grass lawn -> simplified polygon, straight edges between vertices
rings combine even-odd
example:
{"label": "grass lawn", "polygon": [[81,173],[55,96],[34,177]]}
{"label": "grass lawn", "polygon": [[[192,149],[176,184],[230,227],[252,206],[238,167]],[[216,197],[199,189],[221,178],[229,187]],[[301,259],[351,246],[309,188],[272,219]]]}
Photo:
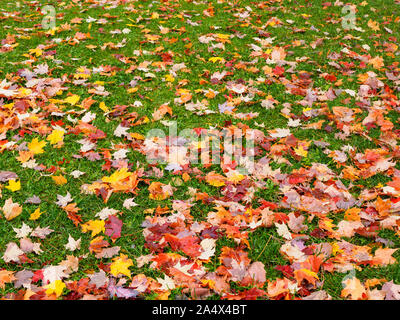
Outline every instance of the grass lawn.
{"label": "grass lawn", "polygon": [[[250,1],[140,1],[124,0],[0,1],[0,296],[4,299],[307,299],[400,299],[400,244],[399,87],[400,81],[399,54],[400,2],[396,0],[358,2],[290,0]],[[220,151],[230,153],[222,138],[223,132],[238,132],[243,138],[239,147],[241,157],[222,161],[222,153],[214,152],[219,163],[189,160],[189,156],[205,157],[208,143],[219,139]],[[178,144],[180,158],[169,157]],[[192,134],[196,141],[183,138],[183,130]],[[254,148],[244,139],[255,135]]]}

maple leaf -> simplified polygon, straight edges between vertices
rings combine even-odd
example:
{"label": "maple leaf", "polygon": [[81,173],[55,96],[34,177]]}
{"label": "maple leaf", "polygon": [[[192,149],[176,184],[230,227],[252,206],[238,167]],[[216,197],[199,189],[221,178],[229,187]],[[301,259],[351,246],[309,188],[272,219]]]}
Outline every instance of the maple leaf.
{"label": "maple leaf", "polygon": [[39,141],[38,138],[34,138],[28,145],[28,149],[35,155],[44,153],[43,147],[47,144],[46,141]]}
{"label": "maple leaf", "polygon": [[100,252],[96,253],[95,257],[99,259],[104,258],[111,258],[116,255],[119,254],[120,248],[119,246],[113,246],[115,247],[106,248],[101,250]]}
{"label": "maple leaf", "polygon": [[171,186],[165,185],[160,182],[152,182],[149,187],[148,189],[150,193],[149,196],[150,199],[159,200],[164,200],[171,196],[173,194]]}
{"label": "maple leaf", "polygon": [[324,290],[321,290],[314,292],[307,296],[302,299],[304,300],[332,300],[332,297]]}
{"label": "maple leaf", "polygon": [[139,293],[137,290],[129,288],[124,288],[121,286],[117,286],[115,285],[115,281],[116,280],[112,279],[110,281],[107,289],[111,296],[115,296],[119,298],[126,298],[124,299],[132,298],[136,297]]}
{"label": "maple leaf", "polygon": [[52,283],[58,280],[62,280],[64,278],[69,277],[67,276],[69,275],[64,272],[67,268],[66,266],[59,265],[55,266],[50,265],[46,266],[42,269],[43,279],[43,283],[46,284]]}
{"label": "maple leaf", "polygon": [[392,279],[391,281],[386,283],[382,286],[382,290],[385,294],[385,299],[388,300],[400,300],[400,285],[395,285]]}
{"label": "maple leaf", "polygon": [[46,294],[49,295],[55,294],[57,298],[58,297],[61,296],[63,292],[66,287],[65,283],[64,283],[60,280],[55,280],[55,281],[43,287],[46,289]]}
{"label": "maple leaf", "polygon": [[361,212],[361,209],[359,208],[354,207],[354,208],[347,209],[344,216],[345,219],[351,221],[360,221],[361,217],[360,219],[359,213]]}
{"label": "maple leaf", "polygon": [[294,232],[298,233],[301,231],[307,230],[308,228],[307,226],[303,224],[305,217],[301,215],[297,217],[296,218],[295,214],[292,212],[288,214],[289,220],[287,224],[290,229]]}
{"label": "maple leaf", "polygon": [[274,281],[268,282],[267,291],[269,297],[272,298],[284,294],[286,295],[289,291],[290,281],[286,278],[282,278],[284,279],[278,279]]}
{"label": "maple leaf", "polygon": [[12,242],[11,242],[7,244],[7,247],[5,252],[2,258],[6,263],[9,262],[13,261],[14,262],[18,262],[20,261],[19,257],[24,253],[18,246],[16,243]]}
{"label": "maple leaf", "polygon": [[110,266],[110,273],[116,277],[122,274],[128,276],[130,279],[131,275],[131,271],[129,269],[133,264],[132,260],[127,257],[127,255],[121,254],[120,256],[113,259],[113,261]]}
{"label": "maple leaf", "polygon": [[77,272],[79,268],[79,259],[76,257],[72,255],[68,255],[66,260],[64,260],[58,265],[61,266],[66,267],[66,268],[65,272],[68,274],[75,272]]}
{"label": "maple leaf", "polygon": [[26,238],[22,238],[21,240],[20,238],[20,248],[24,253],[28,253],[35,252],[36,254],[40,254],[43,253],[43,252],[40,247],[40,243],[33,243],[30,239]]}
{"label": "maple leaf", "polygon": [[14,180],[18,178],[18,175],[16,173],[9,171],[0,171],[0,182],[6,182],[12,179],[14,179]]}
{"label": "maple leaf", "polygon": [[29,220],[36,220],[44,213],[40,211],[40,208],[38,208],[30,215]]}
{"label": "maple leaf", "polygon": [[78,208],[76,203],[71,203],[64,207],[63,206],[63,211],[64,209],[67,213],[68,218],[73,222],[75,226],[77,226],[82,222],[82,218],[76,213],[80,211],[80,208]]}
{"label": "maple leaf", "polygon": [[277,229],[277,233],[281,236],[287,240],[291,240],[292,238],[292,236],[289,230],[288,229],[287,225],[283,223],[275,223],[275,225]]}
{"label": "maple leaf", "polygon": [[166,274],[164,278],[165,279],[159,278],[155,279],[161,284],[161,288],[160,286],[159,290],[166,291],[175,289],[175,284],[174,280],[169,277]]}
{"label": "maple leaf", "polygon": [[32,281],[32,276],[33,278],[34,273],[28,270],[21,270],[23,271],[19,271],[15,274],[15,278],[14,287],[17,288],[18,288],[22,286],[26,288],[29,288]]}
{"label": "maple leaf", "polygon": [[73,199],[70,193],[68,191],[66,195],[66,196],[57,195],[57,200],[56,204],[61,207],[66,207],[68,204],[69,203],[73,201]]}
{"label": "maple leaf", "polygon": [[132,175],[132,173],[127,171],[129,170],[127,168],[123,168],[119,170],[118,170],[115,172],[109,177],[103,177],[102,180],[103,182],[107,182],[112,184],[120,181]]}
{"label": "maple leaf", "polygon": [[106,231],[105,229],[105,233],[108,237],[109,235],[113,241],[114,241],[120,237],[121,237],[122,220],[121,220],[114,216],[110,216],[106,222],[105,225]]}
{"label": "maple leaf", "polygon": [[130,209],[133,207],[137,206],[138,204],[133,201],[134,199],[135,198],[132,198],[124,200],[123,207],[129,210]]}
{"label": "maple leaf", "polygon": [[109,242],[105,241],[103,236],[99,236],[90,241],[89,250],[91,252],[98,253],[104,250],[103,249],[103,248],[109,246]]}
{"label": "maple leaf", "polygon": [[308,151],[303,148],[303,146],[299,146],[298,148],[294,148],[295,153],[300,156],[305,157],[307,157]]}
{"label": "maple leaf", "polygon": [[10,221],[18,216],[22,213],[22,208],[18,203],[14,203],[12,200],[12,198],[10,198],[6,200],[4,205],[2,209],[6,220]]}
{"label": "maple leaf", "polygon": [[31,234],[32,237],[37,237],[41,239],[45,239],[47,235],[51,234],[54,230],[53,230],[48,227],[42,228],[38,226],[38,227],[35,228]]}
{"label": "maple leaf", "polygon": [[71,105],[75,105],[80,99],[81,98],[77,95],[72,95],[68,97],[63,100],[64,103],[69,103]]}
{"label": "maple leaf", "polygon": [[13,179],[11,179],[7,182],[9,182],[8,186],[6,186],[7,189],[13,192],[17,191],[21,189],[21,184],[19,180],[17,181]]}
{"label": "maple leaf", "polygon": [[301,285],[302,281],[305,280],[307,281],[314,286],[316,282],[316,280],[319,280],[317,273],[307,269],[303,268],[304,269],[295,270],[294,273],[296,279],[299,285]]}
{"label": "maple leaf", "polygon": [[356,230],[364,227],[364,225],[359,221],[350,221],[342,220],[337,224],[338,229],[334,234],[338,236],[339,237],[350,237],[354,236]]}
{"label": "maple leaf", "polygon": [[375,21],[373,21],[370,19],[367,24],[369,28],[370,28],[374,31],[378,31],[380,30],[379,23]]}
{"label": "maple leaf", "polygon": [[115,129],[113,134],[118,137],[127,136],[128,134],[129,127],[124,127],[120,124],[119,124],[116,129]]}
{"label": "maple leaf", "polygon": [[34,48],[36,49],[31,49],[30,48],[29,53],[37,55],[35,56],[38,57],[42,55],[43,53],[43,51],[39,48]]}
{"label": "maple leaf", "polygon": [[61,175],[57,175],[59,176],[52,176],[53,181],[58,185],[64,185],[68,182],[66,178]]}
{"label": "maple leaf", "polygon": [[13,229],[16,233],[16,237],[19,238],[24,238],[28,236],[32,231],[32,229],[31,227],[27,225],[23,222],[22,227],[18,229],[13,227]]}
{"label": "maple leaf", "polygon": [[86,232],[90,231],[92,232],[91,236],[93,237],[98,234],[105,231],[105,221],[101,220],[91,220],[81,225],[82,229],[82,232],[86,233]]}
{"label": "maple leaf", "polygon": [[76,179],[85,174],[85,172],[82,172],[78,170],[75,170],[71,172],[70,175],[74,177]]}
{"label": "maple leaf", "polygon": [[365,287],[361,284],[360,280],[355,277],[351,277],[353,278],[349,278],[344,281],[343,282],[344,288],[341,292],[341,297],[346,297],[351,296],[349,297],[353,300],[359,300],[364,299],[366,292],[366,291]]}
{"label": "maple leaf", "polygon": [[15,272],[14,271],[0,270],[0,289],[5,289],[5,284],[8,283],[12,282],[12,281],[16,280],[15,276],[14,275]]}
{"label": "maple leaf", "polygon": [[215,239],[207,238],[208,239],[203,239],[200,243],[200,245],[202,249],[202,251],[199,257],[197,258],[204,260],[208,260],[215,254],[216,246],[216,241]]}
{"label": "maple leaf", "polygon": [[41,199],[37,196],[33,196],[29,198],[25,201],[25,203],[32,204],[39,204],[41,203]]}
{"label": "maple leaf", "polygon": [[[167,113],[171,115],[172,117],[172,109],[167,104],[163,104],[152,114],[154,120],[157,121],[163,118]],[[173,82],[174,80],[170,81]],[[167,80],[168,81],[172,79]],[[172,78],[173,80],[173,77]]]}
{"label": "maple leaf", "polygon": [[71,251],[76,251],[74,250],[80,249],[81,239],[75,240],[70,234],[69,236],[67,245],[65,245],[65,248]]}
{"label": "maple leaf", "polygon": [[60,130],[53,130],[53,131],[47,138],[48,141],[53,145],[59,143],[61,141],[63,141],[64,133],[64,131]]}
{"label": "maple leaf", "polygon": [[373,263],[377,265],[384,266],[396,263],[396,260],[393,256],[392,258],[392,254],[398,250],[398,249],[383,248],[379,248],[375,251],[375,255],[373,259]]}
{"label": "maple leaf", "polygon": [[109,216],[115,215],[120,212],[119,211],[111,208],[105,207],[107,208],[103,208],[100,212],[96,213],[96,215],[94,216],[101,218],[99,219],[104,220],[108,219]]}
{"label": "maple leaf", "polygon": [[211,172],[207,174],[205,178],[207,183],[213,186],[219,187],[225,185],[226,178],[219,174],[214,172]]}
{"label": "maple leaf", "polygon": [[264,284],[266,281],[266,276],[265,265],[261,262],[253,262],[250,266],[246,272],[245,279],[247,277],[251,279],[251,281],[253,281],[260,284]]}
{"label": "maple leaf", "polygon": [[290,129],[278,128],[277,129],[271,130],[268,131],[271,137],[276,138],[281,138],[289,136],[291,134]]}
{"label": "maple leaf", "polygon": [[368,62],[368,64],[370,64],[376,69],[382,68],[384,65],[384,61],[382,57],[377,57],[370,59]]}
{"label": "maple leaf", "polygon": [[108,282],[108,278],[106,274],[103,270],[100,269],[99,271],[100,272],[94,273],[91,275],[89,275],[90,281],[90,283],[96,285],[97,289],[98,288],[105,286]]}

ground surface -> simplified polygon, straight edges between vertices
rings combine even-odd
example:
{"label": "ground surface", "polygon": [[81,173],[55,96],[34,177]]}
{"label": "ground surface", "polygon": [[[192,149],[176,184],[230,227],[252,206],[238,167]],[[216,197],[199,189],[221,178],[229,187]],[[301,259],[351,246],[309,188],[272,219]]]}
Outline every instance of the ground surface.
{"label": "ground surface", "polygon": [[[0,261],[0,296],[9,299],[188,299],[400,299],[399,237],[400,187],[399,145],[399,54],[400,2],[392,0],[348,3],[321,1],[123,1],[4,1],[0,2]],[[224,131],[239,132],[244,136],[255,135],[254,164],[249,157],[220,164],[188,161],[188,157],[168,158],[164,145],[174,143],[205,155],[207,142]],[[186,142],[170,133],[176,121],[178,133],[187,128],[204,141]],[[147,134],[157,127],[166,134],[153,138]],[[150,163],[151,155],[166,160]],[[242,143],[243,155],[252,148]],[[48,17],[55,16],[55,27]]]}

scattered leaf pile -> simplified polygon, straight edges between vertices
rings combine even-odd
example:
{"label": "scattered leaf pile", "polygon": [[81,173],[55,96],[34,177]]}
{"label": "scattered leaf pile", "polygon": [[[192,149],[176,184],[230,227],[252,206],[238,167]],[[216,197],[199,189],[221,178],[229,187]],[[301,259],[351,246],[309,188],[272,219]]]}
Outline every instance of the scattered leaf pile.
{"label": "scattered leaf pile", "polygon": [[[44,1],[2,1],[0,5],[0,232],[0,294],[3,299],[34,300],[59,299],[311,299],[400,300],[400,165],[400,133],[399,0],[373,0],[350,3],[295,0],[243,1],[190,1],[74,0],[45,2],[55,7],[55,28],[46,28],[51,11],[43,12]],[[242,143],[232,149],[223,142],[228,137],[242,138]],[[350,29],[343,28],[348,13],[355,15],[355,25]],[[158,128],[160,135],[147,135]],[[254,146],[244,143],[251,138]]]}

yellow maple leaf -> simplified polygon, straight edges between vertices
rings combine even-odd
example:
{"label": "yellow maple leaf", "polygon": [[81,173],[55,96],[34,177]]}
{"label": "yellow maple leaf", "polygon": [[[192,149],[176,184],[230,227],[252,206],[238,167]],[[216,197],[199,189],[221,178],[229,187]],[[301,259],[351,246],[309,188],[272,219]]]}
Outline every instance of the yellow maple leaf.
{"label": "yellow maple leaf", "polygon": [[315,278],[315,279],[319,280],[319,278],[316,272],[314,272],[308,269],[302,268],[304,269],[300,269],[301,271],[310,276]]}
{"label": "yellow maple leaf", "polygon": [[225,40],[230,38],[230,35],[228,34],[216,34],[218,38],[222,39],[226,39]]}
{"label": "yellow maple leaf", "polygon": [[53,130],[53,131],[47,138],[48,142],[49,140],[51,145],[55,144],[63,140],[64,134],[65,133],[61,130],[55,129],[57,130]]}
{"label": "yellow maple leaf", "polygon": [[235,184],[243,180],[244,178],[245,180],[245,176],[237,172],[234,173],[228,176],[228,181],[235,183]]}
{"label": "yellow maple leaf", "polygon": [[69,103],[71,105],[75,105],[80,99],[81,98],[77,95],[72,95],[63,100],[64,103]]}
{"label": "yellow maple leaf", "polygon": [[43,147],[47,144],[46,141],[39,141],[38,138],[34,138],[28,145],[28,149],[34,154],[39,154],[44,153]]}
{"label": "yellow maple leaf", "polygon": [[82,232],[86,233],[86,232],[90,231],[92,232],[91,236],[93,237],[98,234],[105,231],[105,221],[103,220],[90,220],[81,226],[82,228]]}
{"label": "yellow maple leaf", "polygon": [[211,172],[207,174],[205,178],[206,178],[206,182],[211,185],[214,186],[218,187],[226,185],[225,184],[225,177],[219,174],[214,172]]}
{"label": "yellow maple leaf", "polygon": [[202,287],[209,287],[210,289],[214,289],[215,287],[215,281],[211,280],[207,279],[209,280],[204,279],[200,281],[202,282],[200,283],[204,286]]}
{"label": "yellow maple leaf", "polygon": [[375,21],[373,21],[370,19],[367,24],[369,28],[370,28],[374,31],[376,31],[380,30],[379,23]]}
{"label": "yellow maple leaf", "polygon": [[155,35],[145,35],[145,37],[146,37],[148,41],[157,41],[160,37],[161,36]]}
{"label": "yellow maple leaf", "polygon": [[315,285],[315,281],[319,279],[316,273],[308,269],[304,268],[303,269],[299,269],[294,271],[295,278],[297,279],[298,283],[300,283],[304,280],[306,280],[310,283],[314,285]]}
{"label": "yellow maple leaf", "polygon": [[17,191],[21,189],[21,184],[19,180],[17,181],[14,179],[12,179],[8,181],[9,183],[7,187],[6,185],[6,188],[13,192]]}
{"label": "yellow maple leaf", "polygon": [[[24,88],[20,88],[18,89],[19,93],[20,98],[21,97],[25,97],[31,94],[32,92],[32,90],[30,89]],[[31,118],[34,118],[32,115]]]}
{"label": "yellow maple leaf", "polygon": [[123,168],[119,170],[118,170],[108,177],[106,176],[102,178],[102,180],[103,182],[114,183],[124,179],[128,177],[133,173],[127,171],[129,170],[127,168]]}
{"label": "yellow maple leaf", "polygon": [[68,182],[66,178],[61,175],[57,176],[52,176],[53,181],[58,185],[63,185],[67,183]]}
{"label": "yellow maple leaf", "polygon": [[223,58],[219,57],[213,57],[209,58],[209,62],[210,61],[214,63],[218,61],[221,62],[223,61]]}
{"label": "yellow maple leaf", "polygon": [[304,147],[300,145],[299,148],[294,148],[295,153],[300,156],[305,157],[307,156],[308,152],[308,151],[302,148]]}
{"label": "yellow maple leaf", "polygon": [[8,104],[3,105],[3,108],[6,108],[10,110],[12,109],[15,103],[13,102]]}
{"label": "yellow maple leaf", "polygon": [[343,253],[344,251],[340,249],[338,244],[335,242],[334,244],[333,242],[332,249],[332,254],[335,255],[339,253]]}
{"label": "yellow maple leaf", "polygon": [[33,49],[31,49],[30,48],[29,53],[34,54],[38,57],[42,55],[43,53],[43,51],[41,49],[37,48]]}
{"label": "yellow maple leaf", "polygon": [[50,35],[54,35],[57,28],[53,28],[55,29],[51,29],[46,32],[46,34]]}
{"label": "yellow maple leaf", "polygon": [[175,79],[172,75],[168,74],[165,76],[165,80],[168,82],[174,82],[175,80]]}
{"label": "yellow maple leaf", "polygon": [[37,208],[30,216],[29,220],[36,220],[44,213],[40,211],[40,208]]}
{"label": "yellow maple leaf", "polygon": [[109,112],[109,108],[106,106],[104,102],[100,102],[99,107],[103,112]]}
{"label": "yellow maple leaf", "polygon": [[112,275],[117,276],[121,274],[131,277],[131,272],[128,268],[133,265],[132,259],[128,259],[127,255],[122,254],[118,257],[114,258],[112,263],[110,266],[110,271]]}
{"label": "yellow maple leaf", "polygon": [[142,135],[138,133],[130,133],[131,137],[138,140],[145,140],[145,137]]}
{"label": "yellow maple leaf", "polygon": [[158,294],[156,298],[154,299],[159,300],[168,300],[169,296],[171,292],[169,290]]}
{"label": "yellow maple leaf", "polygon": [[50,295],[54,294],[58,297],[62,295],[62,293],[66,286],[61,280],[56,280],[48,285],[47,285],[43,287],[47,289],[45,294]]}

